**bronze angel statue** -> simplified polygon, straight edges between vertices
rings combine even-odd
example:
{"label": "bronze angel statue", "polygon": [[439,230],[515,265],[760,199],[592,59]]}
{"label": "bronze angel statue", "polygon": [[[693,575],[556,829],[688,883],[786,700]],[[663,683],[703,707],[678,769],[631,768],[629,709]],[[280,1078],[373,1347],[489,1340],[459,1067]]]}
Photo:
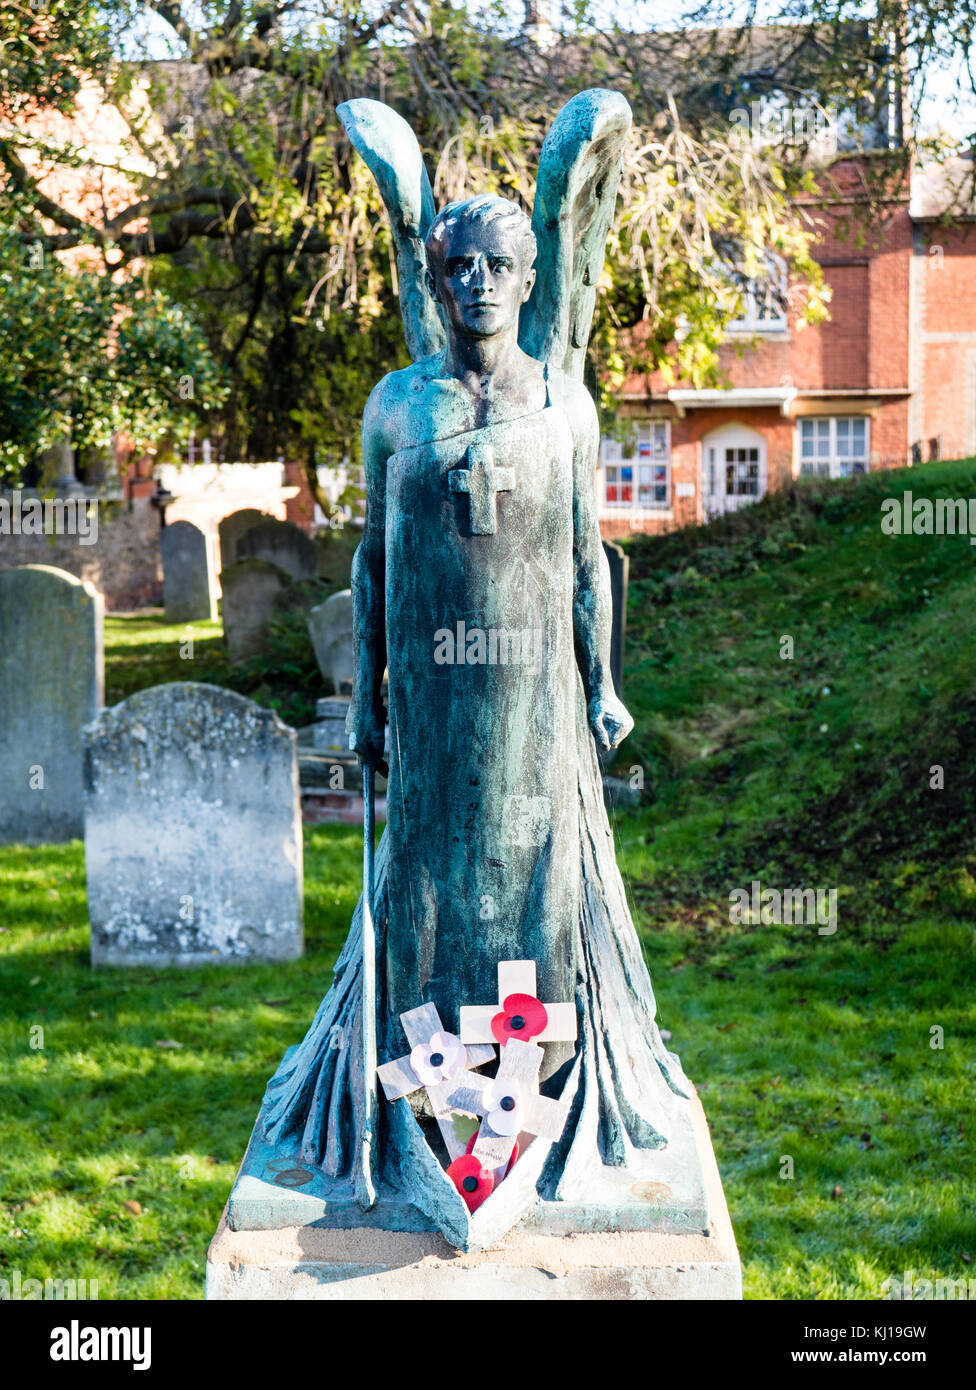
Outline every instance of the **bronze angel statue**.
{"label": "bronze angel statue", "polygon": [[[383,103],[355,99],[338,108],[345,130],[376,178],[393,226],[402,317],[413,365],[378,382],[362,419],[367,513],[352,579],[357,672],[348,725],[352,746],[369,768],[380,762],[389,725],[388,821],[378,849],[371,915],[376,932],[376,1046],[380,1063],[405,1051],[400,1013],[432,1002],[447,1029],[457,1029],[459,1005],[496,999],[498,961],[535,960],[540,998],[575,1003],[577,1041],[547,1044],[541,1089],[570,1103],[561,1139],[533,1143],[494,1196],[493,1218],[469,1213],[446,1178],[433,1132],[406,1102],[380,1107],[372,1158],[377,1185],[400,1191],[456,1244],[468,1249],[504,1232],[534,1205],[585,1202],[598,1174],[616,1170],[631,1183],[684,1124],[690,1089],[676,1056],[665,1049],[656,1023],[654,995],[618,874],[596,750],[616,747],[633,726],[609,678],[610,588],[596,513],[595,484],[599,437],[595,406],[582,381],[584,358],[632,113],[620,93],[589,89],[565,104],[543,142],[532,221],[516,203],[486,194],[436,210],[419,147],[411,129]],[[371,1106],[363,1056],[364,904],[360,901],[330,989],[303,1043],[288,1055],[270,1085],[262,1119],[266,1141],[322,1171],[340,1196],[355,1180]],[[388,671],[388,709],[380,693]]]}

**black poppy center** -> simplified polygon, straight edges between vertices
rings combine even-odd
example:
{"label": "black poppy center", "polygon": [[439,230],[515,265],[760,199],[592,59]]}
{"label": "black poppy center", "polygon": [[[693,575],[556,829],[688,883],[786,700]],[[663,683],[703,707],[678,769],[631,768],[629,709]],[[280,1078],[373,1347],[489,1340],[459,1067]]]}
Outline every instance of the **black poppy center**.
{"label": "black poppy center", "polygon": [[469,1193],[473,1193],[477,1190],[478,1184],[477,1179],[473,1176],[468,1176],[463,1179],[462,1184],[463,1189]]}
{"label": "black poppy center", "polygon": [[434,1067],[438,1067],[442,1066],[444,1061],[443,1054],[436,1052],[430,1055],[430,1064]]}
{"label": "black poppy center", "polygon": [[525,1019],[520,1015],[516,1015],[511,1020],[511,1026],[514,1031],[519,1031],[525,1028]]}
{"label": "black poppy center", "polygon": [[509,1096],[503,1096],[500,1101],[500,1108],[507,1112],[514,1110],[516,1103],[513,1097]]}

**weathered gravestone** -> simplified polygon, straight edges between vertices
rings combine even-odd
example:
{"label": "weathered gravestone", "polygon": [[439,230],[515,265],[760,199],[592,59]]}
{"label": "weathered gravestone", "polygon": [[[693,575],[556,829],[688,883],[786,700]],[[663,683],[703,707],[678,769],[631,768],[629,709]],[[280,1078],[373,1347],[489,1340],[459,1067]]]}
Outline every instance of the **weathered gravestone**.
{"label": "weathered gravestone", "polygon": [[629,572],[629,558],[621,547],[609,541],[603,541],[603,548],[609,565],[612,612],[610,663],[613,685],[618,698],[622,698],[623,676],[623,665],[626,625],[626,614]]}
{"label": "weathered gravestone", "polygon": [[260,522],[269,519],[267,514],[253,508],[244,508],[225,516],[218,524],[218,531],[221,571],[236,562],[238,558],[237,547],[241,538],[251,527]]}
{"label": "weathered gravestone", "polygon": [[29,566],[0,572],[0,841],[61,842],[83,834],[82,728],[96,715],[103,702],[103,598],[88,584],[61,570],[43,566]]}
{"label": "weathered gravestone", "polygon": [[291,580],[283,570],[265,560],[253,558],[239,561],[222,572],[222,616],[226,646],[231,662],[239,662],[265,651],[271,622],[275,612],[275,599],[289,587]]}
{"label": "weathered gravestone", "polygon": [[85,840],[93,965],[198,964],[294,959],[302,954],[303,863],[295,734],[273,713],[230,691],[204,684],[176,683],[145,690],[106,710],[85,730]]}
{"label": "weathered gravestone", "polygon": [[331,681],[337,694],[348,694],[351,690],[355,667],[353,641],[352,592],[347,589],[332,595],[321,604],[311,610],[308,616],[308,626],[319,668],[325,678]]}
{"label": "weathered gravestone", "polygon": [[217,615],[215,578],[210,540],[199,528],[187,521],[181,519],[162,528],[160,539],[163,567],[163,592],[166,618],[173,622],[201,620],[215,620]]}
{"label": "weathered gravestone", "polygon": [[312,538],[300,527],[290,522],[267,518],[248,528],[237,542],[236,554],[238,562],[250,558],[265,560],[275,565],[295,581],[315,578],[318,567],[318,550]]}

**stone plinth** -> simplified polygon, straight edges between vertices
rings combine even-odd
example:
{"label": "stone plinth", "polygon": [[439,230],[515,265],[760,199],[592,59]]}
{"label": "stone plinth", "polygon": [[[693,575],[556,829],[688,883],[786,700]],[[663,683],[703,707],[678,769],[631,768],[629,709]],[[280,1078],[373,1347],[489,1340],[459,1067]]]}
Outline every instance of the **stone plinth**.
{"label": "stone plinth", "polygon": [[[692,1100],[690,1133],[683,1153],[656,1154],[657,1180],[630,1184],[628,1195],[644,1226],[624,1230],[626,1203],[601,1208],[599,1186],[595,1183],[585,1229],[559,1230],[581,1217],[552,1211],[563,1204],[544,1203],[500,1243],[476,1253],[459,1253],[425,1223],[423,1216],[387,1188],[380,1191],[377,1206],[365,1219],[351,1201],[320,1205],[313,1189],[317,1176],[297,1162],[270,1158],[252,1143],[208,1255],[207,1299],[386,1300],[439,1300],[741,1299],[741,1266],[702,1107],[696,1096]],[[706,1229],[688,1229],[689,1211],[682,1215],[668,1194],[689,1168],[700,1175],[707,1212]],[[283,1218],[276,1227],[241,1229],[243,1222],[273,1221],[276,1211]],[[253,1177],[255,1161],[262,1163],[264,1177]]]}
{"label": "stone plinth", "polygon": [[346,731],[346,721],[350,702],[348,697],[335,696],[327,698],[320,698],[316,705],[316,723],[314,727],[314,747],[321,752],[344,756],[349,757],[349,737]]}

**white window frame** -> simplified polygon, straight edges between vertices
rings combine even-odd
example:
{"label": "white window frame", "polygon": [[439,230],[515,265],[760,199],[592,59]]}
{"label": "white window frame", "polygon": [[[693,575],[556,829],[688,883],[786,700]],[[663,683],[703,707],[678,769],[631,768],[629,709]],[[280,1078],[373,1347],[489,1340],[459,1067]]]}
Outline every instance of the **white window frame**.
{"label": "white window frame", "polygon": [[[870,471],[870,417],[862,415],[801,417],[797,422],[797,475],[837,478],[859,475]],[[854,424],[863,424],[863,448],[854,448]],[[810,452],[804,454],[805,432],[813,446]]]}
{"label": "white window frame", "polygon": [[752,334],[785,334],[788,330],[787,296],[788,282],[786,262],[776,253],[769,251],[765,257],[773,272],[768,279],[762,282],[765,287],[772,281],[779,291],[779,303],[775,316],[762,317],[763,304],[756,292],[757,280],[746,280],[742,287],[744,311],[741,316],[729,321],[727,331],[731,333]]}
{"label": "white window frame", "polygon": [[[601,446],[600,510],[609,515],[643,513],[655,515],[670,511],[672,504],[671,431],[670,420],[648,419],[635,421],[636,433],[630,445],[608,437],[603,440]],[[608,487],[615,487],[620,490],[629,483],[621,476],[624,468],[633,469],[633,475],[629,482],[632,493],[630,500],[608,498]],[[654,491],[663,490],[663,497],[641,500],[642,487]],[[664,469],[663,481],[654,478],[653,469]],[[663,440],[663,453],[654,452],[657,439]],[[641,469],[647,469],[650,475],[645,481],[641,477]],[[649,453],[642,455],[641,446],[648,445]]]}

